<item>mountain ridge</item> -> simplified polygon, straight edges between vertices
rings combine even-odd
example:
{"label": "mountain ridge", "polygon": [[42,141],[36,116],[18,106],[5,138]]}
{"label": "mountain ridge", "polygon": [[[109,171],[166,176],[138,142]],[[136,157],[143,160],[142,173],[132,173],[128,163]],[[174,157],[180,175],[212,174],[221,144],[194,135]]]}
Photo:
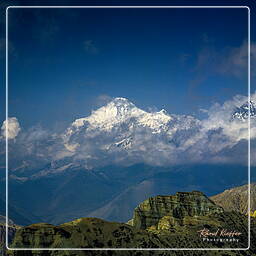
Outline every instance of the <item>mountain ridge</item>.
{"label": "mountain ridge", "polygon": [[[156,196],[141,203],[135,210],[135,218],[133,222],[128,224],[115,222],[110,222],[96,218],[81,218],[57,226],[45,223],[34,224],[18,229],[10,247],[19,248],[54,248],[160,248],[243,248],[247,247],[247,218],[243,214],[232,212],[224,212],[223,209],[207,198],[202,192],[195,191],[193,192],[178,192],[174,195]],[[221,229],[226,230],[226,237],[221,237],[222,241],[216,242],[205,242],[199,232],[204,229],[215,230]],[[237,237],[231,237],[239,240],[237,242],[232,242],[227,232],[232,227],[233,232],[236,232]],[[29,255],[53,255],[51,251],[44,251],[44,254],[31,251]],[[256,223],[253,219],[252,223],[253,227],[251,231],[252,239],[256,234]],[[17,256],[22,255],[21,251],[10,251],[11,255]],[[253,248],[243,254],[252,256]],[[106,255],[102,252],[98,251],[90,255]],[[127,251],[123,255],[134,255],[134,251]],[[53,254],[56,255],[66,255],[62,250]],[[216,255],[213,250],[203,255]],[[180,255],[179,252],[173,251],[171,255]],[[161,201],[168,198],[171,200],[169,203]],[[78,255],[87,255],[88,251],[82,252]],[[156,251],[154,255],[170,255],[159,253]],[[236,252],[231,252],[227,255],[235,256]],[[147,204],[148,200],[156,202]],[[140,223],[146,223],[146,225],[137,225]],[[138,209],[142,211],[139,215]],[[217,254],[220,255],[226,255],[228,254]],[[215,239],[219,239],[218,235]],[[202,255],[197,253],[195,255]]]}
{"label": "mountain ridge", "polygon": [[[229,189],[227,189],[223,192],[214,196],[210,197],[215,203],[221,206],[226,210],[224,211],[236,211],[246,215],[248,214],[248,195],[249,191],[248,184]],[[251,197],[250,212],[252,216],[256,211],[256,183],[251,183],[250,188],[250,199]]]}

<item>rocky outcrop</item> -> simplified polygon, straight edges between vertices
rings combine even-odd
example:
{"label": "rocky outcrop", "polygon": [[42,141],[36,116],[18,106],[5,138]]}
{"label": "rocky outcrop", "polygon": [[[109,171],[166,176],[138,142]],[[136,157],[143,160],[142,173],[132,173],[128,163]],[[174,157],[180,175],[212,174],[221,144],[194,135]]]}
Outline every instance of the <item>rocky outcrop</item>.
{"label": "rocky outcrop", "polygon": [[[2,252],[1,256],[5,256],[6,254],[6,224],[6,220],[5,216],[0,215],[0,251]],[[11,243],[19,226],[15,225],[13,221],[9,219],[8,232],[8,238],[9,244]]]}
{"label": "rocky outcrop", "polygon": [[83,218],[57,226],[43,223],[35,224],[25,227],[17,231],[15,238],[11,247],[18,248],[26,247],[29,248],[37,247],[35,248],[103,248],[136,247],[160,247],[162,243],[151,234],[143,230],[139,230],[124,223],[120,223],[110,222],[95,218]]}
{"label": "rocky outcrop", "polygon": [[[142,230],[123,223],[108,222],[97,218],[83,218],[57,226],[40,223],[21,228],[17,231],[11,247],[16,248],[111,248],[203,248],[226,247],[245,248],[247,245],[247,217],[235,212],[232,213],[222,213],[211,215],[211,222],[203,223],[193,226],[192,225],[186,234],[182,229],[177,232],[172,232],[168,230],[168,226],[159,233],[151,232],[148,230]],[[195,255],[201,256],[226,255],[212,251],[201,253],[195,251],[190,254],[180,254],[180,251],[142,251],[138,254],[136,250],[132,251],[111,251],[111,253],[104,251],[41,251],[20,251],[9,251],[10,255],[19,256],[53,256],[82,255],[80,256],[97,255],[125,255],[130,256],[134,255],[170,255],[174,256]],[[231,228],[243,234],[239,239],[239,243],[220,243],[204,242],[197,231],[209,227],[212,231],[221,228],[229,230]],[[254,255],[255,247],[248,251],[244,251],[244,255],[250,256]],[[255,237],[255,220],[252,223],[252,242]],[[165,226],[165,222],[169,216],[162,218],[159,224]],[[230,252],[229,256],[237,256],[236,252],[232,253]]]}
{"label": "rocky outcrop", "polygon": [[[41,223],[35,224],[18,229],[16,233],[11,247],[16,248],[129,248],[207,248],[246,248],[248,244],[248,218],[240,213],[236,212],[225,212],[222,207],[218,206],[202,193],[197,191],[191,192],[180,192],[170,196],[157,196],[146,200],[139,205],[135,210],[133,219],[128,224],[106,221],[96,218],[82,218],[56,226],[51,224]],[[200,252],[192,251],[185,255],[182,251],[131,251],[77,251],[54,251],[50,250],[40,251],[10,251],[10,255],[17,256],[48,256],[103,255],[125,255],[129,256],[134,255],[163,255],[182,256],[187,255],[196,256],[209,255],[207,256],[226,255],[226,252],[206,251]],[[237,242],[231,243],[227,241],[217,242],[205,242],[198,231],[206,229],[213,232],[233,230],[239,234]],[[251,221],[251,242],[256,238],[256,218]],[[249,251],[243,251],[245,256],[250,256],[255,255],[256,247],[253,245]],[[237,256],[236,251],[230,251],[228,255],[233,256]]]}
{"label": "rocky outcrop", "polygon": [[[0,245],[1,245],[0,247],[4,246],[6,238],[6,228],[5,224],[0,223]],[[12,242],[12,240],[14,236],[17,229],[17,226],[13,225],[9,225],[11,226],[8,226],[8,232],[9,242]]]}
{"label": "rocky outcrop", "polygon": [[[248,185],[244,185],[242,186],[241,186],[229,189],[221,193],[211,197],[211,201],[212,200],[217,204],[223,207],[225,211],[234,211],[239,212],[246,215],[248,214]],[[250,208],[251,216],[255,216],[256,218],[256,183],[252,183],[250,187],[250,193],[251,203]]]}
{"label": "rocky outcrop", "polygon": [[223,211],[222,207],[218,206],[204,195],[202,192],[196,191],[191,192],[178,192],[174,195],[166,196],[160,196],[152,197],[139,204],[139,206],[135,208],[134,215],[133,219],[127,223],[133,226],[140,229],[146,229],[152,227],[156,227],[156,229],[167,229],[167,225],[170,229],[173,226],[180,226],[188,224],[200,222],[200,217],[207,216],[212,214],[224,212]]}

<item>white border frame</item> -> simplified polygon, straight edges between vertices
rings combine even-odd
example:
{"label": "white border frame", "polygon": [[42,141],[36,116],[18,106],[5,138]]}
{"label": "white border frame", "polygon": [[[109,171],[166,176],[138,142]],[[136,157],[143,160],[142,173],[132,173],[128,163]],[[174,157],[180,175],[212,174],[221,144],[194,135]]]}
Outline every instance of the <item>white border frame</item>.
{"label": "white border frame", "polygon": [[[66,250],[71,251],[105,251],[109,250],[122,251],[130,251],[134,250],[139,251],[168,251],[179,250],[183,251],[196,250],[200,251],[235,250],[249,250],[251,242],[250,231],[250,225],[251,221],[250,216],[250,173],[250,119],[250,107],[248,110],[249,119],[248,117],[248,246],[245,248],[10,248],[8,238],[8,173],[8,132],[6,132],[6,247],[8,250],[17,251],[55,251],[61,250],[62,251]],[[8,10],[18,8],[83,8],[146,8],[244,8],[248,9],[248,105],[250,102],[250,38],[250,8],[247,6],[8,6],[6,9],[6,131],[8,131]]]}

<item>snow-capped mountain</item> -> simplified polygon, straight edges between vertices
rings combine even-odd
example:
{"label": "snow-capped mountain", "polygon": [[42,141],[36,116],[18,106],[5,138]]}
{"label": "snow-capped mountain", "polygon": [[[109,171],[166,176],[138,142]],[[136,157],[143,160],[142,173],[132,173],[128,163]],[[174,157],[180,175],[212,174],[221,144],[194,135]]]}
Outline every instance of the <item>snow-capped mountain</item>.
{"label": "snow-capped mountain", "polygon": [[252,117],[256,116],[256,109],[253,101],[250,101],[249,105],[248,102],[237,108],[236,109],[232,116],[233,119],[237,119],[243,121],[247,120],[249,115],[249,109],[250,111],[250,117]]}
{"label": "snow-capped mountain", "polygon": [[102,107],[95,111],[94,110],[90,116],[75,120],[67,130],[63,136],[66,148],[70,151],[76,151],[81,145],[81,141],[88,144],[94,137],[94,143],[98,144],[100,149],[111,150],[115,148],[124,148],[127,150],[137,150],[139,146],[141,151],[147,144],[147,142],[151,142],[155,140],[155,143],[163,142],[167,142],[167,146],[170,146],[175,134],[181,134],[183,130],[186,130],[187,135],[183,135],[183,139],[199,128],[200,121],[191,116],[173,115],[168,114],[164,109],[157,112],[148,112],[140,109],[127,99],[123,98],[115,98],[105,106]]}
{"label": "snow-capped mountain", "polygon": [[114,98],[111,102],[95,111],[88,117],[78,119],[73,122],[71,126],[67,132],[67,136],[72,134],[83,127],[92,130],[99,129],[103,131],[111,131],[115,127],[125,122],[132,122],[136,121],[137,124],[142,126],[151,128],[155,133],[159,133],[166,125],[172,118],[165,110],[158,111],[160,112],[149,113],[138,108],[131,102],[125,98]]}
{"label": "snow-capped mountain", "polygon": [[[228,110],[224,108],[211,110],[209,118],[205,120],[200,120],[192,116],[170,114],[164,110],[153,112],[148,112],[137,107],[127,99],[123,98],[116,98],[104,106],[92,112],[89,116],[75,120],[66,130],[62,135],[63,143],[67,151],[66,156],[75,158],[80,163],[84,161],[86,168],[93,168],[99,164],[105,165],[112,163],[118,164],[143,162],[156,165],[164,165],[179,161],[183,161],[183,157],[197,160],[207,157],[220,151],[227,147],[231,148],[241,140],[248,138],[248,132],[247,123],[243,122],[248,116],[248,105],[244,104],[240,107],[230,106]],[[255,116],[256,112],[253,101],[250,104],[251,116]],[[254,129],[251,129],[251,136],[255,135]]]}
{"label": "snow-capped mountain", "polygon": [[[248,110],[250,106],[251,117],[256,116],[254,100],[255,95],[249,106],[245,102],[248,97],[240,96],[221,104],[214,104],[207,112],[208,117],[200,120],[192,116],[184,115],[169,114],[164,110],[151,112],[140,109],[126,98],[116,98],[104,106],[94,111],[88,116],[74,120],[62,133],[53,133],[36,127],[25,132],[21,130],[20,134],[10,141],[9,146],[10,156],[12,153],[12,161],[10,165],[13,172],[26,173],[29,168],[32,174],[38,167],[43,168],[42,175],[50,173],[59,173],[71,168],[70,163],[72,163],[72,168],[78,166],[88,169],[92,169],[108,165],[129,165],[140,163],[163,166],[182,163],[186,161],[192,162],[209,161],[234,161],[232,154],[234,146],[248,139],[248,124],[245,120],[248,116]],[[251,130],[250,134],[252,139],[256,138],[256,118],[251,118]],[[24,160],[29,163],[29,167],[21,165]],[[1,159],[4,163],[4,155],[0,155]],[[237,156],[234,160],[240,160]],[[45,169],[46,164],[50,167]]]}
{"label": "snow-capped mountain", "polygon": [[[42,222],[64,222],[70,217],[85,216],[116,217],[116,212],[123,210],[121,221],[126,221],[126,215],[130,208],[122,207],[122,202],[128,199],[165,193],[171,189],[182,189],[192,186],[192,190],[200,188],[211,193],[220,186],[234,184],[247,178],[246,172],[247,156],[248,124],[245,120],[248,116],[248,105],[244,104],[247,97],[241,96],[221,104],[215,104],[207,112],[208,117],[200,120],[192,116],[169,114],[165,110],[150,112],[140,109],[127,99],[121,98],[116,98],[104,106],[92,112],[89,116],[78,119],[72,123],[61,133],[54,133],[36,127],[27,131],[22,128],[17,136],[9,141],[9,171],[10,187],[9,194],[11,202],[18,202],[18,208],[30,213],[43,219]],[[251,118],[251,142],[252,150],[256,150],[256,118]],[[5,183],[4,155],[0,155],[0,161],[2,168],[0,179],[0,185]],[[252,117],[255,117],[255,97],[249,106]],[[252,167],[256,165],[256,161],[252,157],[251,161]],[[3,146],[5,141],[0,140]]]}

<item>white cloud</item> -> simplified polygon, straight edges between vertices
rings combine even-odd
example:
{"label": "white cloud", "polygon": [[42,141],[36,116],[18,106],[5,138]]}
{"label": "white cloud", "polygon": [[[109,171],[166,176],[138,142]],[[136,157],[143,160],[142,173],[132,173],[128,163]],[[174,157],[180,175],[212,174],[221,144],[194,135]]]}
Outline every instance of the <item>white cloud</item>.
{"label": "white cloud", "polygon": [[[232,120],[232,115],[237,108],[247,102],[247,97],[238,95],[231,100],[227,101],[223,104],[215,104],[208,110],[203,111],[209,116],[202,120],[187,116],[172,115],[166,125],[167,128],[155,133],[150,126],[145,126],[147,122],[140,124],[139,119],[134,116],[119,125],[120,123],[110,122],[112,129],[104,132],[98,125],[94,128],[88,123],[84,124],[74,131],[71,136],[66,137],[65,145],[75,145],[70,152],[72,152],[74,159],[85,161],[91,165],[123,164],[125,165],[143,162],[152,165],[164,165],[188,163],[209,162],[234,162],[245,163],[246,159],[246,150],[243,150],[246,145],[239,143],[248,139],[248,122],[239,120]],[[252,118],[251,138],[256,140],[256,119]],[[116,142],[129,140],[129,147],[123,146]],[[232,154],[233,148],[239,144],[236,155]],[[256,101],[256,93],[252,94],[252,100]],[[157,112],[149,114],[157,119]],[[163,122],[158,118],[160,127]],[[243,153],[239,153],[239,147]]]}
{"label": "white cloud", "polygon": [[103,95],[99,95],[96,99],[95,102],[97,107],[100,107],[107,104],[108,103],[114,98],[106,94],[101,94]]}
{"label": "white cloud", "polygon": [[[248,78],[248,42],[244,40],[240,45],[236,46],[228,46],[218,49],[214,44],[210,44],[206,43],[204,47],[200,50],[195,58],[195,62],[192,69],[194,75],[189,84],[187,94],[187,101],[196,106],[198,102],[203,102],[212,101],[214,102],[220,92],[221,91],[217,90],[209,95],[202,94],[203,88],[209,84],[205,81],[209,81],[214,76],[223,76],[238,79],[246,85]],[[256,69],[256,42],[252,40],[250,47],[251,51],[251,77],[253,81],[256,77],[256,72],[252,72]],[[228,93],[230,96],[234,91],[232,86],[228,86],[221,89],[222,93]],[[255,83],[251,83],[252,86]]]}
{"label": "white cloud", "polygon": [[[238,47],[230,48],[227,55],[222,59],[221,60],[218,66],[219,73],[220,72],[224,74],[233,75],[237,77],[247,76],[248,68],[248,42],[244,41],[242,45]],[[256,43],[252,42],[250,46],[251,57],[252,69],[253,70],[254,65],[256,61]]]}
{"label": "white cloud", "polygon": [[[110,120],[112,128],[108,130],[101,129],[99,125],[93,126],[86,122],[72,130],[68,129],[63,133],[53,133],[36,126],[21,132],[17,138],[20,128],[19,124],[16,118],[9,119],[9,137],[17,139],[10,143],[10,150],[15,158],[21,160],[28,159],[36,164],[53,162],[66,161],[92,168],[114,164],[121,165],[128,165],[139,163],[161,166],[189,163],[233,163],[246,164],[247,156],[248,124],[246,120],[232,119],[232,115],[237,108],[247,102],[247,97],[239,95],[232,99],[221,104],[215,104],[209,109],[204,111],[207,116],[202,121],[191,116],[169,115],[172,117],[165,122],[165,126],[161,126],[162,121],[159,119],[159,124],[162,128],[156,134],[150,125],[145,125],[149,122],[140,123],[140,119],[133,116],[116,123]],[[252,151],[256,151],[256,116],[251,119],[251,139]],[[255,103],[256,101],[256,92],[250,96]],[[3,134],[7,123],[4,123],[2,127],[2,134]],[[160,112],[151,112],[149,116],[156,114],[153,118]],[[143,111],[141,113],[147,115],[147,112]]]}
{"label": "white cloud", "polygon": [[16,117],[11,117],[7,119],[9,120],[5,120],[2,125],[1,129],[1,133],[4,138],[5,138],[7,135],[8,139],[13,139],[17,136],[21,129],[18,121]]}

